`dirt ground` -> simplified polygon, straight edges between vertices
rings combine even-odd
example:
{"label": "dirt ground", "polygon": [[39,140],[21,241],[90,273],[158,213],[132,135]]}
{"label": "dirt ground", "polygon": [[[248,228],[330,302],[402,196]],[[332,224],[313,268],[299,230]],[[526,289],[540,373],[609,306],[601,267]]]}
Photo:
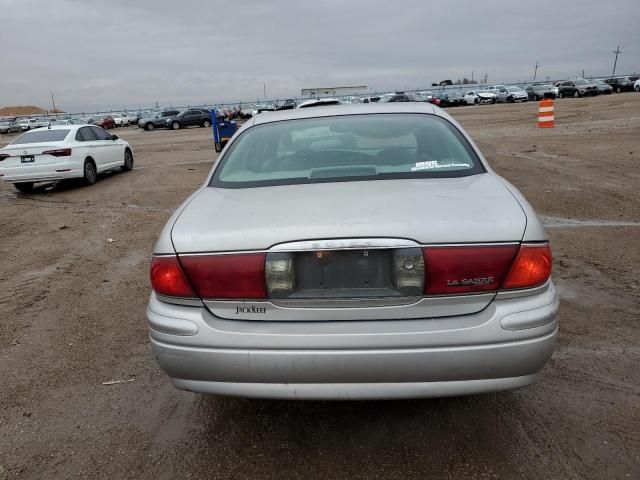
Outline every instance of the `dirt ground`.
{"label": "dirt ground", "polygon": [[[151,358],[144,311],[150,289],[146,275],[154,242],[172,210],[205,179],[214,157],[208,129],[145,132],[133,127],[116,131],[135,148],[136,167],[133,172],[105,175],[92,187],[66,185],[25,195],[4,184],[0,186],[0,479],[9,478],[208,478],[477,478],[586,479],[640,478],[640,95],[631,93],[594,98],[556,101],[556,129],[536,129],[536,103],[458,108],[450,111],[474,137],[495,169],[521,189],[547,224],[555,256],[554,278],[562,298],[560,335],[556,351],[537,384],[511,392],[437,400],[335,403],[244,400],[200,395],[174,390]],[[103,386],[114,379],[126,382]]]}

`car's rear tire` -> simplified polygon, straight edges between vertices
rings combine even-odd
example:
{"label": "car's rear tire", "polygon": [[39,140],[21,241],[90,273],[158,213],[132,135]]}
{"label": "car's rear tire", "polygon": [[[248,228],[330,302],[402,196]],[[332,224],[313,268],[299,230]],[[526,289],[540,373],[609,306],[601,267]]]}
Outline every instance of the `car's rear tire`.
{"label": "car's rear tire", "polygon": [[124,171],[132,171],[134,162],[133,155],[130,149],[127,148],[125,151],[124,158],[124,162],[121,168],[123,172]]}
{"label": "car's rear tire", "polygon": [[202,126],[205,128],[209,128],[211,124],[212,123],[208,120],[204,120]]}
{"label": "car's rear tire", "polygon": [[475,98],[474,101],[474,105],[479,105],[480,102],[478,98]]}
{"label": "car's rear tire", "polygon": [[618,93],[618,94],[622,92],[620,91],[622,91],[620,86],[619,85],[616,89],[616,93]]}
{"label": "car's rear tire", "polygon": [[150,131],[154,130],[155,127],[154,124],[149,122],[150,123],[145,124],[144,128],[146,131]]}
{"label": "car's rear tire", "polygon": [[576,90],[573,95],[574,98],[579,98],[580,96],[580,95],[579,91]]}
{"label": "car's rear tire", "polygon": [[180,128],[180,124],[177,122],[173,122],[171,125],[172,129],[174,130],[178,130]]}
{"label": "car's rear tire", "polygon": [[31,193],[33,190],[34,186],[34,182],[22,182],[20,183],[14,183],[14,187],[18,190],[23,193]]}
{"label": "car's rear tire", "polygon": [[636,92],[640,93],[640,84],[639,86],[635,86],[635,92]]}
{"label": "car's rear tire", "polygon": [[84,171],[83,180],[86,186],[95,184],[97,177],[97,173],[95,163],[90,159],[86,159],[84,163],[83,171]]}
{"label": "car's rear tire", "polygon": [[495,104],[497,100],[494,98],[491,100],[491,104]]}

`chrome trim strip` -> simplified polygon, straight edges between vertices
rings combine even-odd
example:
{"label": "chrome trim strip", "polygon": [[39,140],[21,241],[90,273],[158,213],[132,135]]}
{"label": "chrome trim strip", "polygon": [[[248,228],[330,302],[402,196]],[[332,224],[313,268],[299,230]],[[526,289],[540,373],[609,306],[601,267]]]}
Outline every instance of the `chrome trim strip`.
{"label": "chrome trim strip", "polygon": [[419,319],[462,315],[475,313],[485,308],[495,298],[495,292],[466,296],[432,297],[425,297],[410,305],[368,306],[345,308],[339,306],[325,307],[312,306],[315,302],[304,308],[292,308],[280,306],[271,301],[265,300],[252,301],[248,300],[205,300],[204,304],[217,317],[232,320],[271,321],[291,321],[295,322],[322,321],[394,320]]}
{"label": "chrome trim strip", "polygon": [[156,292],[157,299],[163,302],[172,304],[188,306],[200,307],[204,306],[201,300],[197,298],[188,298],[174,297],[162,295]]}
{"label": "chrome trim strip", "polygon": [[416,303],[425,297],[417,296],[412,297],[397,297],[375,298],[329,298],[325,299],[321,298],[295,299],[271,299],[272,304],[279,307],[290,308],[364,308],[411,305]]}
{"label": "chrome trim strip", "polygon": [[340,238],[338,239],[329,239],[309,240],[283,243],[272,246],[268,251],[275,252],[286,252],[324,250],[342,250],[365,249],[375,249],[406,248],[419,247],[418,243],[412,240],[395,238]]}
{"label": "chrome trim strip", "polygon": [[[176,256],[196,256],[219,255],[252,254],[275,252],[288,252],[341,249],[345,250],[354,249],[377,249],[394,248],[463,247],[473,247],[519,245],[519,241],[473,243],[441,243],[433,244],[419,243],[412,240],[404,239],[376,238],[370,239],[354,239],[343,239],[311,240],[295,242],[290,242],[278,244],[266,249],[256,250],[219,251],[199,252],[181,252]],[[154,254],[154,256],[173,256],[176,254]],[[353,242],[353,243],[345,245],[344,242]],[[526,242],[528,245],[532,242]],[[543,242],[539,244],[549,243]]]}
{"label": "chrome trim strip", "polygon": [[552,279],[548,279],[544,284],[537,287],[530,288],[526,289],[512,290],[506,290],[498,291],[496,296],[496,300],[502,300],[506,299],[519,298],[527,296],[535,295],[543,292],[550,288],[551,280]]}

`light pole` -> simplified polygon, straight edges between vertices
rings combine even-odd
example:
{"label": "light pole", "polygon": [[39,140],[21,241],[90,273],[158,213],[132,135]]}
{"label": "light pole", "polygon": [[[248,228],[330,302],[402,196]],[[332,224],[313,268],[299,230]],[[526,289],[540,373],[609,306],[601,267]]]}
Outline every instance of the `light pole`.
{"label": "light pole", "polygon": [[537,71],[539,66],[539,62],[537,60],[534,67],[534,71],[533,80],[535,82],[537,74]]}
{"label": "light pole", "polygon": [[612,53],[615,53],[615,57],[612,74],[612,79],[615,75],[615,72],[617,63],[618,55],[623,52],[621,52],[618,45],[617,49]]}

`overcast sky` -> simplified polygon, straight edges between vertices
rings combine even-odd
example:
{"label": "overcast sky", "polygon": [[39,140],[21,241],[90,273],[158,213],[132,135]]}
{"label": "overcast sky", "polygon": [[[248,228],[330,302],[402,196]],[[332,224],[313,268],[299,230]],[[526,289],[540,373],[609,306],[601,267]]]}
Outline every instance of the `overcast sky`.
{"label": "overcast sky", "polygon": [[435,2],[420,0],[327,0],[319,1],[291,0],[120,0],[100,1],[78,0],[0,0],[0,106],[33,104],[51,109],[50,91],[54,92],[57,106],[69,112],[155,105],[176,105],[262,99],[264,83],[269,98],[299,97],[301,88],[340,85],[366,85],[376,91],[423,88],[438,80],[488,75],[489,83],[532,78],[535,61],[539,62],[538,79],[585,75],[605,75],[611,73],[616,45],[622,50],[616,72],[625,73],[640,71],[640,0],[585,0],[560,2],[548,0],[454,0]]}

